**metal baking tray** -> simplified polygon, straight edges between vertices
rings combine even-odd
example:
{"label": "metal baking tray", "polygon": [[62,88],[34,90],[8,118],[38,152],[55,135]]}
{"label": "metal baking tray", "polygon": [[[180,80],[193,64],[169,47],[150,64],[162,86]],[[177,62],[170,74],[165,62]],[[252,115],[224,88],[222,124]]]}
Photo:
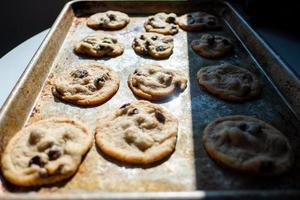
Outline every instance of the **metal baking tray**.
{"label": "metal baking tray", "polygon": [[[171,111],[179,120],[179,129],[176,150],[170,157],[154,165],[141,167],[118,162],[106,156],[94,146],[84,159],[77,173],[70,179],[61,183],[39,188],[24,188],[11,185],[1,176],[0,189],[0,198],[11,199],[59,199],[63,198],[74,199],[122,198],[133,199],[145,198],[150,199],[156,198],[161,199],[244,199],[281,198],[286,197],[290,199],[299,197],[300,181],[300,161],[299,157],[300,149],[300,126],[299,119],[300,113],[299,96],[300,86],[299,79],[292,73],[286,65],[253,30],[234,9],[230,4],[220,1],[178,1],[174,2],[142,1],[72,1],[65,6],[55,23],[8,98],[0,113],[0,151],[2,152],[10,138],[25,125],[41,119],[52,117],[71,117],[82,121],[92,129],[104,113],[136,99],[127,86],[127,77],[138,65],[146,63],[159,63],[163,65],[181,70],[190,78],[187,89],[177,97],[170,100],[156,102]],[[295,153],[295,166],[287,173],[278,177],[258,177],[241,174],[219,167],[208,157],[201,143],[202,129],[215,118],[233,114],[242,114],[254,116],[272,124],[284,133],[289,139]],[[214,31],[186,32],[181,30],[174,37],[174,51],[170,58],[165,60],[156,60],[139,56],[135,54],[131,46],[134,37],[137,33],[144,32],[143,24],[145,17],[158,12],[173,12],[180,15],[189,11],[206,11],[216,15],[221,19],[223,29]],[[103,105],[95,107],[83,108],[64,103],[54,98],[51,92],[52,76],[64,70],[77,64],[91,62],[101,63],[113,68],[120,76],[121,82],[119,90],[115,96]],[[195,76],[197,71],[204,66],[225,62],[233,63],[247,68],[260,76],[264,85],[262,95],[255,100],[242,103],[229,103],[216,98],[202,91],[199,87]],[[76,42],[88,34],[94,31],[85,25],[86,17],[93,13],[108,10],[117,10],[127,13],[131,18],[130,24],[122,30],[109,32],[117,37],[125,46],[124,55],[114,58],[93,59],[79,57],[73,53],[73,47]],[[197,38],[205,32],[211,32],[230,37],[235,43],[234,54],[218,60],[210,60],[199,57],[192,50],[189,45],[193,39]]]}

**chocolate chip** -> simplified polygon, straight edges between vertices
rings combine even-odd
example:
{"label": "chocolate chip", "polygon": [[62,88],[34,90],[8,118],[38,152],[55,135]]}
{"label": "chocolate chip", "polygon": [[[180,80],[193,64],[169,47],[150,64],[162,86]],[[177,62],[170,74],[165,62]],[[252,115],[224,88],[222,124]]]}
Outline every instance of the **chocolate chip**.
{"label": "chocolate chip", "polygon": [[188,18],[187,23],[190,24],[194,24],[195,23],[195,19],[191,17],[192,18]]}
{"label": "chocolate chip", "polygon": [[156,47],[156,51],[162,51],[166,50],[165,47],[161,46],[157,46],[159,47]]}
{"label": "chocolate chip", "polygon": [[257,135],[257,134],[261,133],[261,131],[262,127],[258,124],[254,124],[250,126],[249,125],[248,132],[253,135]]}
{"label": "chocolate chip", "polygon": [[157,120],[161,123],[165,123],[165,116],[161,113],[157,111],[156,113],[155,111],[155,116]]}
{"label": "chocolate chip", "polygon": [[104,82],[110,78],[110,74],[108,73],[103,74],[101,77],[97,77],[95,80],[95,85],[98,85],[99,82]]}
{"label": "chocolate chip", "polygon": [[119,108],[121,109],[125,108],[131,104],[129,103],[127,103],[123,105]]}
{"label": "chocolate chip", "polygon": [[116,19],[116,15],[112,14],[108,15],[108,17],[111,21],[115,21]]}
{"label": "chocolate chip", "polygon": [[243,96],[249,94],[251,91],[251,87],[247,85],[243,85],[245,86],[242,86],[241,91]]}
{"label": "chocolate chip", "polygon": [[274,164],[272,161],[268,160],[266,161],[261,161],[259,169],[260,172],[264,173],[271,172],[269,171],[273,168]]}
{"label": "chocolate chip", "polygon": [[49,150],[47,154],[49,158],[49,160],[54,160],[58,159],[61,155],[61,152],[57,150]]}
{"label": "chocolate chip", "polygon": [[140,38],[141,40],[145,40],[145,39],[144,35],[141,35]]}
{"label": "chocolate chip", "polygon": [[72,75],[76,78],[83,78],[87,76],[88,76],[88,71],[84,69],[78,69],[74,72],[73,73]]}
{"label": "chocolate chip", "polygon": [[129,112],[128,114],[129,116],[132,115],[140,113],[139,112],[137,108],[135,108]]}
{"label": "chocolate chip", "polygon": [[158,39],[158,36],[152,36],[151,39],[154,40],[154,41]]}
{"label": "chocolate chip", "polygon": [[223,38],[222,43],[226,46],[230,45],[230,42],[226,39],[224,39]]}
{"label": "chocolate chip", "polygon": [[46,164],[41,160],[41,157],[39,156],[35,156],[31,158],[28,164],[29,168],[31,165],[39,165],[37,166],[42,167]]}
{"label": "chocolate chip", "polygon": [[244,123],[241,124],[237,127],[243,131],[247,131],[248,127],[249,128],[248,124]]}
{"label": "chocolate chip", "polygon": [[250,81],[249,82],[253,80],[251,75],[249,74],[243,74],[241,78],[244,80]]}
{"label": "chocolate chip", "polygon": [[135,75],[139,76],[144,75],[140,72],[137,71],[139,70],[135,70],[134,73]]}
{"label": "chocolate chip", "polygon": [[215,37],[213,35],[209,35],[211,36],[207,37],[207,43],[210,45],[214,44],[215,40]]}
{"label": "chocolate chip", "polygon": [[211,20],[206,23],[211,26],[217,25],[216,24],[216,22]]}
{"label": "chocolate chip", "polygon": [[176,19],[177,18],[171,16],[167,18],[166,21],[166,22],[170,23],[174,23]]}

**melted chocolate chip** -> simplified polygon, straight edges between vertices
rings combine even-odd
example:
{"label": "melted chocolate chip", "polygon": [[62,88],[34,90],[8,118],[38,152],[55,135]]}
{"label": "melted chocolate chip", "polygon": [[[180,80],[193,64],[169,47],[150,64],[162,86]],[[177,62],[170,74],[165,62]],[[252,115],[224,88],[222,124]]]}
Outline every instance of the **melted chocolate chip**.
{"label": "melted chocolate chip", "polygon": [[174,23],[176,19],[177,18],[171,16],[167,18],[166,21],[166,22],[170,23]]}
{"label": "melted chocolate chip", "polygon": [[155,41],[156,40],[159,38],[156,36],[152,36],[151,39]]}
{"label": "melted chocolate chip", "polygon": [[248,124],[244,123],[241,124],[237,127],[243,131],[247,131],[248,127],[249,128]]}
{"label": "melted chocolate chip", "polygon": [[227,39],[223,39],[222,42],[225,46],[229,46],[230,44],[230,43]]}
{"label": "melted chocolate chip", "polygon": [[104,82],[110,78],[110,77],[109,73],[107,73],[103,74],[101,77],[97,77],[95,80],[95,85],[96,85],[100,82]]}
{"label": "melted chocolate chip", "polygon": [[141,40],[145,40],[145,39],[144,35],[141,35],[140,38]]}
{"label": "melted chocolate chip", "polygon": [[28,164],[29,168],[31,165],[39,165],[37,166],[42,167],[46,164],[41,160],[41,157],[39,156],[35,156],[31,158]]}
{"label": "melted chocolate chip", "polygon": [[116,19],[116,15],[112,14],[108,15],[108,17],[111,21],[115,21]]}
{"label": "melted chocolate chip", "polygon": [[157,48],[156,46],[156,51],[164,51],[165,49],[166,48],[162,46],[158,46]]}
{"label": "melted chocolate chip", "polygon": [[73,73],[72,75],[76,78],[83,78],[87,76],[88,76],[88,71],[84,69],[78,69],[74,72]]}
{"label": "melted chocolate chip", "polygon": [[119,108],[121,109],[125,108],[131,104],[129,103],[127,103],[123,105]]}
{"label": "melted chocolate chip", "polygon": [[214,44],[215,40],[215,38],[212,34],[211,36],[207,37],[207,43],[210,45]]}
{"label": "melted chocolate chip", "polygon": [[274,164],[273,162],[269,160],[270,161],[261,161],[260,167],[259,170],[260,172],[264,173],[271,172],[269,171],[273,168]]}
{"label": "melted chocolate chip", "polygon": [[187,23],[190,24],[194,24],[195,23],[195,19],[191,17],[192,18],[188,18]]}
{"label": "melted chocolate chip", "polygon": [[156,113],[155,111],[155,116],[157,120],[161,123],[165,123],[165,116],[161,113],[157,111]]}
{"label": "melted chocolate chip", "polygon": [[128,114],[129,116],[132,115],[140,113],[139,112],[137,108],[135,108],[129,112]]}
{"label": "melted chocolate chip", "polygon": [[61,155],[61,152],[57,150],[49,150],[49,152],[47,154],[49,158],[49,160],[54,160],[58,159]]}
{"label": "melted chocolate chip", "polygon": [[216,22],[211,20],[206,23],[211,26],[217,25],[216,24]]}

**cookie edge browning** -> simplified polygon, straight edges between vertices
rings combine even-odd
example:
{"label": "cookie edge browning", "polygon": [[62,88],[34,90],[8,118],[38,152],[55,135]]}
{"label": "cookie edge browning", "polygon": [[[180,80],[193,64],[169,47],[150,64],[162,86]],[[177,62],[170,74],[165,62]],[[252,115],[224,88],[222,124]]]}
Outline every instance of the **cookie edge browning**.
{"label": "cookie edge browning", "polygon": [[[128,86],[131,90],[133,94],[141,98],[152,101],[159,100],[161,100],[169,97],[174,93],[176,92],[177,88],[177,86],[175,86],[173,90],[168,93],[167,93],[164,95],[152,95],[144,92],[140,89],[133,86],[132,83],[132,79],[134,75],[135,74],[131,74],[133,73],[129,74],[127,82]],[[163,68],[161,65],[157,64],[149,64],[147,65]],[[186,86],[184,90],[182,90],[182,92],[186,89],[187,85],[187,83],[186,82]],[[164,69],[168,69],[170,68],[166,68]]]}
{"label": "cookie edge browning", "polygon": [[[93,63],[91,64],[82,64],[74,66],[77,67],[75,68],[82,66],[90,66],[92,65],[94,67],[104,67],[109,69],[110,73],[114,74],[114,75],[116,78],[116,85],[115,87],[111,87],[112,89],[108,94],[101,98],[100,99],[98,95],[97,97],[90,99],[72,100],[70,100],[59,94],[59,92],[57,92],[55,87],[55,83],[52,84],[52,91],[53,95],[64,102],[74,104],[72,105],[77,105],[85,107],[92,106],[97,106],[101,105],[112,98],[117,92],[119,88],[120,84],[120,80],[118,74],[110,67],[101,64],[97,64]],[[56,79],[56,77],[54,77],[54,82]]]}
{"label": "cookie edge browning", "polygon": [[[86,21],[86,25],[90,28],[94,30],[108,30],[112,31],[116,30],[117,31],[122,29],[126,27],[130,22],[130,17],[126,13],[114,10],[109,10],[105,12],[101,12],[95,13],[89,16]],[[118,12],[123,14],[126,15],[127,19],[124,25],[120,25],[113,28],[109,27],[101,28],[99,28],[99,25],[94,25],[90,23],[91,19],[92,16],[98,14],[103,14],[108,12],[109,11]]]}
{"label": "cookie edge browning", "polygon": [[[294,157],[292,148],[286,136],[277,129],[268,123],[259,119],[253,117],[242,115],[229,115],[231,116],[219,117],[215,119],[207,125],[203,131],[202,142],[205,150],[211,159],[216,163],[222,167],[226,169],[232,170],[238,172],[262,176],[269,176],[280,175],[288,171],[292,166],[294,161]],[[215,149],[215,146],[209,142],[208,136],[216,125],[221,122],[228,120],[249,120],[258,122],[262,123],[268,127],[268,128],[277,130],[280,134],[282,136],[286,139],[288,148],[288,155],[289,153],[288,159],[290,160],[289,165],[284,166],[280,165],[273,165],[275,166],[271,172],[265,173],[260,172],[260,163],[253,163],[247,166],[242,165],[235,161],[225,154]]]}
{"label": "cookie edge browning", "polygon": [[257,85],[256,89],[255,90],[251,90],[251,95],[248,95],[244,97],[239,97],[235,95],[229,94],[227,94],[223,92],[219,92],[219,91],[214,88],[216,87],[209,85],[211,84],[206,84],[206,82],[207,81],[203,80],[201,73],[204,69],[211,67],[217,66],[219,65],[213,65],[204,67],[198,70],[197,75],[196,73],[197,79],[197,81],[201,89],[205,90],[206,91],[216,97],[226,101],[239,103],[242,102],[255,99],[256,98],[261,94],[262,86],[262,84],[259,78],[252,72],[247,69],[237,66],[230,64],[224,63],[227,65],[231,65],[237,67],[242,71],[246,71],[251,74],[251,76],[255,81],[255,85]]}
{"label": "cookie edge browning", "polygon": [[[136,155],[125,153],[120,149],[115,149],[117,148],[112,147],[105,142],[102,142],[102,140],[97,138],[101,137],[101,129],[103,121],[98,124],[95,130],[96,134],[95,135],[95,142],[97,147],[106,155],[120,162],[123,162],[128,164],[145,165],[153,164],[154,163],[160,161],[169,156],[175,151],[176,147],[177,140],[178,134],[178,121],[176,117],[174,116],[167,110],[161,106],[152,103],[148,101],[143,100],[140,100],[136,101],[130,103],[132,104],[137,104],[135,103],[141,104],[154,105],[155,107],[160,109],[160,111],[163,111],[164,115],[171,120],[174,120],[176,123],[176,130],[175,132],[171,132],[169,133],[170,137],[166,140],[164,142],[164,146],[168,146],[169,144],[169,148],[164,149],[164,151],[155,151],[151,154],[146,156],[140,155]],[[114,112],[114,114],[117,110],[117,108]],[[110,115],[109,119],[112,116]]]}
{"label": "cookie edge browning", "polygon": [[15,141],[17,141],[22,135],[23,130],[29,128],[33,125],[42,124],[49,122],[65,123],[69,123],[81,129],[88,137],[85,146],[82,151],[81,160],[86,155],[92,146],[93,142],[93,135],[90,129],[84,124],[81,121],[69,118],[50,118],[35,122],[26,126],[17,132],[10,140],[6,146],[4,151],[1,157],[1,170],[4,177],[7,181],[15,185],[19,186],[30,187],[37,186],[48,185],[60,182],[65,180],[75,175],[77,171],[82,163],[82,160],[73,171],[67,174],[61,175],[61,174],[40,179],[39,178],[33,179],[35,178],[20,176],[16,177],[14,171],[16,170],[11,171],[9,166],[11,162],[10,153],[9,153],[11,148],[8,148],[13,145]]}
{"label": "cookie edge browning", "polygon": [[225,51],[217,53],[211,53],[213,54],[208,53],[204,50],[200,49],[197,49],[193,46],[197,46],[196,45],[195,43],[201,39],[196,39],[192,41],[190,45],[194,52],[198,55],[205,58],[212,59],[216,59],[221,58],[229,54],[233,51],[234,48],[232,40],[226,37],[218,35],[213,35],[215,36],[222,37],[222,38],[227,40],[230,44],[230,47]]}

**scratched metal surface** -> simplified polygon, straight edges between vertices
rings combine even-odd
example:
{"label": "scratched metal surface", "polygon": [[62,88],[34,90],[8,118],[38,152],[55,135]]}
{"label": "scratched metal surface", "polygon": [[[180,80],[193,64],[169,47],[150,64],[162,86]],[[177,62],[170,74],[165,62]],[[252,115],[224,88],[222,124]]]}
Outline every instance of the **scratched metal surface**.
{"label": "scratched metal surface", "polygon": [[[299,189],[300,181],[299,148],[300,143],[298,133],[300,129],[299,122],[288,108],[262,73],[234,35],[222,20],[222,30],[208,32],[228,36],[235,42],[235,49],[233,54],[218,60],[210,60],[200,57],[193,52],[189,45],[193,39],[199,38],[204,32],[187,32],[180,30],[174,37],[174,50],[169,59],[161,60],[156,60],[135,54],[131,46],[134,37],[137,33],[144,32],[143,23],[147,15],[139,15],[132,11],[128,12],[131,18],[129,25],[124,29],[117,31],[106,31],[117,37],[125,47],[124,55],[114,58],[92,59],[78,56],[73,53],[73,47],[75,43],[93,31],[85,25],[87,17],[82,17],[82,12],[75,17],[71,11],[66,14],[71,20],[70,27],[65,28],[61,33],[63,40],[61,47],[48,52],[54,55],[54,61],[47,65],[49,69],[40,72],[45,75],[45,83],[39,95],[31,98],[33,102],[37,96],[33,110],[27,113],[24,119],[28,119],[25,124],[29,124],[35,121],[52,117],[70,117],[80,120],[93,129],[104,114],[126,103],[137,100],[130,90],[127,85],[127,77],[137,66],[147,63],[158,63],[164,66],[184,71],[189,80],[187,89],[179,95],[165,101],[155,102],[166,108],[179,119],[179,129],[176,149],[171,156],[158,163],[144,167],[122,163],[110,158],[97,149],[94,145],[84,159],[77,173],[70,179],[61,183],[39,188],[24,188],[16,187],[8,183],[1,177],[1,190],[2,194],[21,192],[54,193],[73,194],[85,192],[153,192],[211,190],[260,190]],[[233,172],[219,167],[208,157],[201,143],[202,132],[205,126],[216,117],[234,114],[251,115],[270,123],[279,129],[289,138],[295,152],[296,162],[293,169],[288,173],[280,177],[268,178],[254,177]],[[81,63],[100,63],[111,67],[120,75],[120,87],[115,96],[101,106],[85,108],[64,103],[54,98],[51,92],[52,76]],[[263,83],[263,91],[261,96],[255,100],[239,104],[225,102],[210,95],[200,89],[196,80],[196,73],[202,67],[213,64],[217,64],[227,62],[247,68],[260,76]],[[14,133],[10,132],[8,137],[1,135],[1,151]],[[176,13],[176,6],[165,8]],[[31,85],[33,89],[39,89],[33,83],[23,82]],[[8,131],[9,125],[0,129]],[[109,9],[109,1],[103,9]],[[206,10],[206,7],[201,7],[201,10]],[[196,9],[190,5],[189,9]],[[26,99],[22,100],[26,106]],[[136,5],[134,10],[139,10]],[[11,105],[10,109],[14,109]]]}

